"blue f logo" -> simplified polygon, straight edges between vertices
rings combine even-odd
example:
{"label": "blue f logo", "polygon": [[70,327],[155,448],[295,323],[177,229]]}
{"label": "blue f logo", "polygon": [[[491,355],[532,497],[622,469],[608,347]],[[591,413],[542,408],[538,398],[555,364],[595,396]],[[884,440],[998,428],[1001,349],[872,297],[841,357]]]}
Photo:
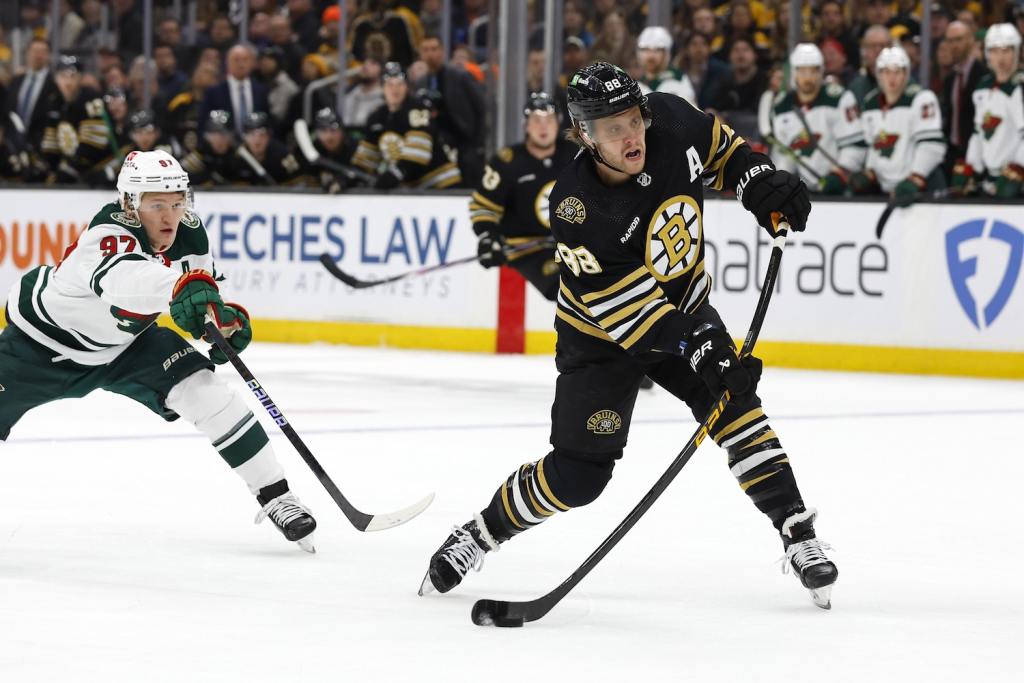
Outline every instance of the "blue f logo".
{"label": "blue f logo", "polygon": [[[958,225],[946,233],[946,251],[948,268],[955,294],[964,312],[976,328],[989,327],[999,315],[1010,298],[1019,275],[1024,254],[1024,232],[1000,220],[976,219]],[[968,280],[977,274],[979,260],[975,257],[962,258],[960,252],[961,244],[983,238],[1005,242],[1010,251],[1007,267],[991,300],[986,303],[976,302],[967,284]]]}

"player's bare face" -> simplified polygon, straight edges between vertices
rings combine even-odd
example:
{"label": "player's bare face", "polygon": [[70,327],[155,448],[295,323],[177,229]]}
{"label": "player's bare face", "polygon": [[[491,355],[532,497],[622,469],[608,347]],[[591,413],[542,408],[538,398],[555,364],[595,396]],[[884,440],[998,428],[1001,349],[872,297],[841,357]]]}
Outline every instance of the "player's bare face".
{"label": "player's bare face", "polygon": [[598,119],[590,123],[593,132],[591,137],[602,157],[609,165],[631,176],[641,172],[645,164],[645,139],[646,127],[639,107],[634,107],[615,116]]}
{"label": "player's bare face", "polygon": [[986,57],[991,69],[1000,83],[1006,82],[1015,70],[1017,61],[1014,49],[1011,47],[994,47],[987,50]]}
{"label": "player's bare face", "polygon": [[334,152],[341,146],[343,136],[341,130],[333,128],[318,129],[316,134],[318,139],[327,151]]}
{"label": "player's bare face", "polygon": [[270,138],[269,133],[266,129],[258,128],[245,133],[245,138],[246,146],[256,157],[262,157],[266,152]]}
{"label": "player's bare face", "polygon": [[165,251],[173,244],[178,226],[184,215],[187,208],[185,192],[162,192],[160,193],[145,193],[142,198],[137,212],[151,246],[157,252]]}
{"label": "player's bare face", "polygon": [[663,71],[666,58],[666,51],[659,49],[641,49],[639,52],[639,60],[643,69],[645,74],[652,76],[656,75]]}
{"label": "player's bare face", "polygon": [[154,127],[142,128],[131,133],[131,137],[137,151],[151,151],[154,147],[158,139],[158,134]]}
{"label": "player's bare face", "polygon": [[795,71],[795,82],[798,95],[803,99],[810,99],[816,96],[820,90],[822,83],[823,75],[821,69],[816,67],[798,67]]}
{"label": "player's bare face", "polygon": [[557,115],[552,112],[545,112],[535,111],[530,114],[526,122],[526,128],[527,140],[531,145],[544,151],[549,150],[554,146],[557,139],[558,131]]}
{"label": "player's bare face", "polygon": [[390,111],[397,111],[400,107],[406,96],[408,91],[408,87],[404,79],[398,78],[387,78],[383,84],[383,92],[386,105]]}
{"label": "player's bare face", "polygon": [[908,79],[907,73],[905,69],[883,69],[878,71],[878,81],[887,102],[891,104],[898,100],[902,94]]}
{"label": "player's bare face", "polygon": [[231,148],[232,138],[228,133],[215,132],[213,133],[207,133],[205,137],[215,154],[222,155],[226,154]]}

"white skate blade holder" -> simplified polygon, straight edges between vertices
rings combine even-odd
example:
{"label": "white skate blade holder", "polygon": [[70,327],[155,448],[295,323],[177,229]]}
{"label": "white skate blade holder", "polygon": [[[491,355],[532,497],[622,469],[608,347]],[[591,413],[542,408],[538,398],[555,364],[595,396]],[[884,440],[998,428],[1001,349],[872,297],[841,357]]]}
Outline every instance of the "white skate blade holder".
{"label": "white skate blade holder", "polygon": [[829,585],[815,589],[810,589],[811,598],[815,605],[822,609],[829,610],[831,609],[831,602],[830,598],[833,586]]}
{"label": "white skate blade holder", "polygon": [[311,534],[295,542],[298,547],[302,550],[308,553],[315,554],[316,552],[315,546],[313,542],[313,535]]}

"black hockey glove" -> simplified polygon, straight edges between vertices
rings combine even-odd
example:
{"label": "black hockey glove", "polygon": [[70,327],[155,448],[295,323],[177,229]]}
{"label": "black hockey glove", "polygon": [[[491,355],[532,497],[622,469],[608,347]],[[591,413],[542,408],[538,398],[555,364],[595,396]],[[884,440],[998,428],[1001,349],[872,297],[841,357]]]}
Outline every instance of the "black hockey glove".
{"label": "black hockey glove", "polygon": [[506,244],[504,239],[501,235],[489,232],[484,232],[479,236],[478,249],[478,256],[480,264],[485,268],[489,268],[503,265],[508,261],[505,251]]}
{"label": "black hockey glove", "polygon": [[704,323],[697,328],[691,336],[684,350],[684,355],[693,371],[702,378],[712,394],[716,395],[727,388],[733,398],[754,391],[760,378],[763,362],[752,356],[746,356],[741,362],[738,358],[732,340],[724,330],[709,323]]}
{"label": "black hockey glove", "polygon": [[[236,353],[240,353],[248,346],[252,339],[252,329],[248,312],[241,305],[233,303],[224,303],[224,319],[220,323],[226,327],[221,327],[221,331],[227,339],[228,343]],[[228,358],[220,348],[211,340],[206,340],[214,344],[209,353],[210,360],[216,364],[222,364],[228,362]]]}
{"label": "black hockey glove", "polygon": [[375,179],[374,188],[387,190],[397,188],[402,180],[401,172],[394,168],[388,168]]}
{"label": "black hockey glove", "polygon": [[765,163],[750,169],[744,174],[737,187],[737,195],[745,209],[753,213],[759,224],[774,236],[774,228],[771,218],[773,212],[780,212],[794,231],[804,231],[811,208],[807,187],[798,176],[781,170],[775,170]]}

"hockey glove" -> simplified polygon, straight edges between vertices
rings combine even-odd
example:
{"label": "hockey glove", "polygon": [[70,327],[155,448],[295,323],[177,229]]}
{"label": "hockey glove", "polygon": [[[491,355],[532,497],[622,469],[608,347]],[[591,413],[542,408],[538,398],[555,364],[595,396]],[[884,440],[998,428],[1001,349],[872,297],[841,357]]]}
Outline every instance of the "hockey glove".
{"label": "hockey glove", "polygon": [[399,186],[403,178],[401,172],[396,168],[390,167],[377,177],[373,188],[388,190],[393,189]]}
{"label": "hockey glove", "polygon": [[845,191],[847,184],[847,175],[837,169],[833,169],[833,171],[823,177],[820,183],[820,193],[827,195],[841,195]]}
{"label": "hockey glove", "polygon": [[975,173],[973,167],[962,159],[956,162],[952,169],[951,188],[958,194],[968,194],[973,188],[973,182]]}
{"label": "hockey glove", "polygon": [[917,174],[912,174],[896,185],[893,191],[893,199],[896,206],[904,207],[912,204],[917,197],[927,186],[927,181],[921,176]]}
{"label": "hockey glove", "polygon": [[1024,182],[1024,168],[1019,165],[1011,163],[1004,168],[1001,176],[996,179],[995,185],[996,189],[995,196],[1001,198],[1015,198],[1021,195],[1022,180]]}
{"label": "hockey glove", "polygon": [[504,265],[507,261],[507,257],[505,251],[506,244],[504,239],[501,235],[489,232],[484,232],[479,236],[478,249],[478,258],[481,265],[485,268],[489,268]]}
{"label": "hockey glove", "polygon": [[804,231],[811,208],[807,187],[799,177],[786,171],[776,170],[764,164],[750,169],[743,177],[737,187],[737,195],[745,209],[753,214],[760,225],[774,235],[774,227],[771,217],[773,212],[781,212],[793,231]]}
{"label": "hockey glove", "polygon": [[[252,339],[252,329],[248,312],[240,304],[230,303],[225,303],[221,331],[234,351],[239,354],[248,346]],[[216,364],[222,364],[228,362],[228,358],[218,345],[214,344],[210,351],[209,356],[212,362]],[[207,339],[211,344],[212,340]]]}
{"label": "hockey glove", "polygon": [[851,175],[849,183],[850,188],[854,194],[858,195],[877,194],[881,194],[881,190],[878,184],[876,175],[872,171],[868,170],[863,172],[858,172]]}
{"label": "hockey glove", "polygon": [[223,302],[214,279],[208,271],[198,269],[189,271],[180,277],[173,288],[170,304],[170,313],[175,323],[195,339],[201,338],[204,333],[205,316],[209,310],[218,321],[219,327],[226,316]]}
{"label": "hockey glove", "polygon": [[732,340],[724,330],[709,323],[704,323],[694,331],[684,349],[684,355],[693,371],[704,381],[711,393],[715,395],[727,388],[733,398],[754,391],[761,374],[762,364],[760,360],[752,356],[746,356],[742,362],[738,359]]}

